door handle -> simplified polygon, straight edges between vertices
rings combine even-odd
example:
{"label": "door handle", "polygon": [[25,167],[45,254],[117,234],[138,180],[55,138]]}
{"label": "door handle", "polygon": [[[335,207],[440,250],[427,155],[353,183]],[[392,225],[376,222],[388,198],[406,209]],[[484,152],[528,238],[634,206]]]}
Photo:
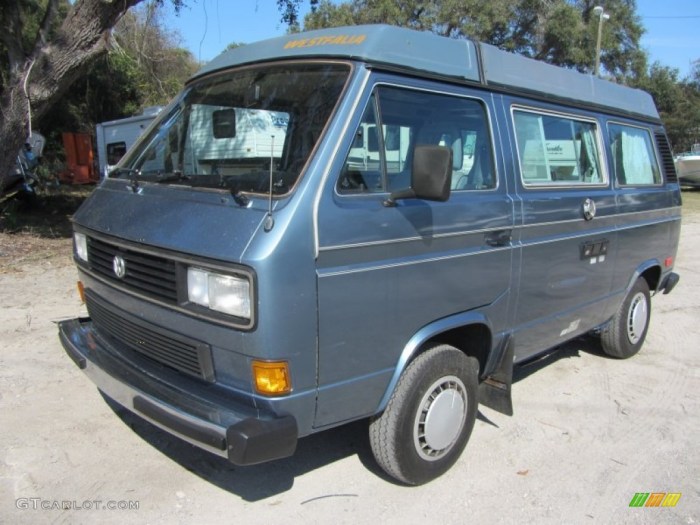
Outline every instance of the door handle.
{"label": "door handle", "polygon": [[506,246],[510,244],[512,240],[512,230],[499,230],[485,235],[485,243],[490,246],[495,247],[499,247]]}

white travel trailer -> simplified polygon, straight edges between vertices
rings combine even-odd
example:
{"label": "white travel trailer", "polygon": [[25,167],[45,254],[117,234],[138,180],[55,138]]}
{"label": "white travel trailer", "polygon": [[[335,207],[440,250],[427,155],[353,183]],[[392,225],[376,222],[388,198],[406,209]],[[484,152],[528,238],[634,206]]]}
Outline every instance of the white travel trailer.
{"label": "white travel trailer", "polygon": [[189,119],[189,140],[197,144],[198,148],[191,148],[192,155],[184,160],[184,171],[201,174],[228,175],[257,164],[262,160],[269,161],[270,157],[280,158],[282,154],[289,117],[287,113],[273,111],[224,107],[199,104],[193,107]]}
{"label": "white travel trailer", "polygon": [[[268,166],[270,158],[280,158],[283,152],[289,115],[283,112],[226,107],[208,104],[195,104],[189,112],[186,120],[170,131],[166,141],[158,134],[151,139],[159,144],[142,163],[141,172],[150,172],[159,173],[163,176],[182,171],[201,175],[226,176],[235,175],[253,168]],[[188,131],[187,143],[181,144],[178,140],[176,130],[184,126]],[[178,155],[182,148],[189,153],[183,156],[181,165],[177,164]],[[179,111],[176,106],[165,111]],[[113,166],[109,161],[107,170]]]}
{"label": "white travel trailer", "polygon": [[115,166],[162,109],[161,105],[144,109],[143,114],[101,123],[96,125],[96,143],[100,174],[104,175]]}

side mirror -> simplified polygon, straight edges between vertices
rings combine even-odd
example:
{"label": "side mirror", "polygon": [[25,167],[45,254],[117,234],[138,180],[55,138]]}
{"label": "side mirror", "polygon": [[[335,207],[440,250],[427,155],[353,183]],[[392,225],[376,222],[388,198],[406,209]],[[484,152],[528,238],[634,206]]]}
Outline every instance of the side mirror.
{"label": "side mirror", "polygon": [[385,206],[396,206],[396,200],[403,199],[418,199],[443,202],[447,201],[450,195],[453,161],[453,153],[451,148],[443,146],[429,145],[417,145],[414,150],[410,188],[393,192],[384,203]]}

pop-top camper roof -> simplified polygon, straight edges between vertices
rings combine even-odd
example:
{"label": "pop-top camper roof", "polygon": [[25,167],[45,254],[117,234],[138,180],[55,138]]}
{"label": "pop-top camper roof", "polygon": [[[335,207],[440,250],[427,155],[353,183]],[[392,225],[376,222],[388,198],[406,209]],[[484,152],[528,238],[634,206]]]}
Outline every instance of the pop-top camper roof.
{"label": "pop-top camper roof", "polygon": [[272,60],[307,58],[342,58],[362,61],[375,66],[402,70],[422,76],[439,77],[465,83],[475,83],[508,90],[609,108],[614,111],[656,119],[660,118],[652,99],[648,93],[575,71],[551,65],[501,50],[491,45],[464,39],[453,39],[388,25],[365,25],[327,29],[288,35],[243,46],[226,51],[205,65],[193,78],[230,67]]}

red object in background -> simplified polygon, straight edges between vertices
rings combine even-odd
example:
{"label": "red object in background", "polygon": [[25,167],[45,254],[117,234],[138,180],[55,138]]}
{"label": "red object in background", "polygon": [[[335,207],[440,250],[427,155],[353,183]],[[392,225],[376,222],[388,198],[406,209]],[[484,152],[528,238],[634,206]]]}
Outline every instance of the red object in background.
{"label": "red object in background", "polygon": [[62,134],[66,158],[66,170],[59,175],[60,183],[69,184],[85,184],[94,183],[99,180],[95,170],[93,149],[91,136],[88,134],[65,132]]}

